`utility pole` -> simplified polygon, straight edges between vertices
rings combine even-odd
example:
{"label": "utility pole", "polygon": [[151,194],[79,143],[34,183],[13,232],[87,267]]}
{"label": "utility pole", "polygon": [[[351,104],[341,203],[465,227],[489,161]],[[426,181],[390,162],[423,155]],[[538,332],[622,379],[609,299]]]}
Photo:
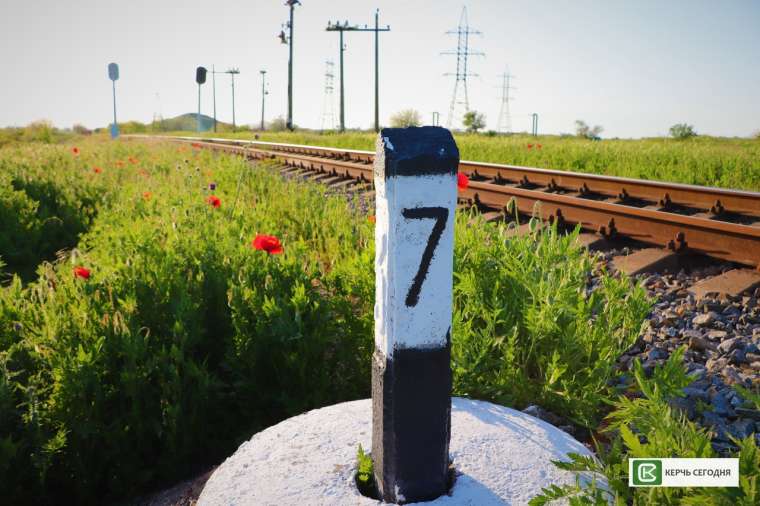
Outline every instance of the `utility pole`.
{"label": "utility pole", "polygon": [[216,106],[215,83],[215,74],[216,74],[214,65],[212,65],[212,87],[213,93],[212,91],[213,99],[213,129],[216,134],[217,131],[217,119]]}
{"label": "utility pole", "polygon": [[321,126],[321,130],[325,131],[325,125],[327,124],[329,130],[335,130],[334,90],[334,62],[331,60],[326,60],[324,97],[322,111]]}
{"label": "utility pole", "polygon": [[339,132],[345,132],[345,122],[344,97],[345,93],[344,84],[344,58],[343,54],[345,50],[345,46],[343,41],[344,35],[343,36],[344,31],[358,30],[358,27],[354,26],[349,26],[346,20],[342,25],[338,22],[332,23],[328,21],[328,25],[326,31],[339,31],[339,59],[340,87],[339,110]]}
{"label": "utility pole", "polygon": [[289,20],[285,26],[289,31],[289,36],[285,35],[284,30],[281,30],[279,37],[282,43],[289,45],[288,76],[288,105],[287,128],[292,131],[294,129],[293,122],[293,38],[294,16],[294,7],[301,4],[299,0],[286,0],[285,5],[289,6]]}
{"label": "utility pole", "polygon": [[[457,59],[457,67],[455,73],[447,73],[443,76],[449,76],[454,75],[456,78],[449,113],[447,120],[447,128],[451,128],[455,115],[456,105],[464,105],[464,111],[461,116],[465,113],[469,111],[469,104],[467,86],[467,77],[477,77],[477,74],[468,73],[467,65],[469,56],[484,56],[482,52],[469,50],[469,34],[481,35],[481,32],[470,28],[468,24],[467,11],[466,7],[463,7],[459,23],[456,29],[448,31],[445,34],[456,34],[458,38],[457,50],[442,52],[443,55],[456,55]],[[463,93],[463,98],[459,98],[460,82]]]}
{"label": "utility pole", "polygon": [[163,131],[164,123],[162,113],[162,109],[161,104],[160,95],[157,91],[155,94],[155,102],[152,126],[152,131]]}
{"label": "utility pole", "polygon": [[510,85],[510,80],[515,77],[506,72],[499,76],[502,80],[501,108],[497,128],[498,133],[511,133],[511,117],[509,107],[509,101],[514,99],[509,94],[510,89],[517,89]]}
{"label": "utility pole", "polygon": [[380,132],[379,117],[379,31],[390,31],[390,26],[388,25],[383,29],[379,29],[379,9],[376,9],[375,16],[375,26],[373,30],[375,35],[375,110],[374,123],[376,132]]}
{"label": "utility pole", "polygon": [[232,97],[232,117],[233,133],[236,129],[235,108],[235,96],[234,79],[235,75],[241,73],[237,68],[233,68],[223,72],[231,75],[231,79]]}
{"label": "utility pole", "polygon": [[379,32],[386,31],[390,31],[390,25],[383,28],[379,28],[379,8],[375,14],[375,28],[370,28],[365,24],[363,28],[356,25],[349,25],[347,21],[342,24],[339,22],[332,23],[328,21],[328,25],[326,31],[339,31],[340,53],[340,131],[345,131],[344,90],[344,76],[343,53],[345,49],[343,41],[343,32],[347,31],[370,32],[375,32],[375,100],[374,123],[375,131],[379,131]]}
{"label": "utility pole", "polygon": [[265,87],[265,80],[266,70],[259,70],[262,78],[262,96],[261,115],[261,119],[260,130],[264,131],[265,127],[265,97],[268,93]]}

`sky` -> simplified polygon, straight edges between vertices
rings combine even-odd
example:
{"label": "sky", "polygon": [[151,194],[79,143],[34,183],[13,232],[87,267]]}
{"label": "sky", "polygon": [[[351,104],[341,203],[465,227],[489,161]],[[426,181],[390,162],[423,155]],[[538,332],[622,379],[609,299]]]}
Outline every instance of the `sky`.
{"label": "sky", "polygon": [[[672,124],[688,122],[701,134],[747,137],[760,129],[760,1],[752,0],[713,1],[707,0],[503,0],[439,1],[389,0],[303,0],[294,13],[294,122],[302,127],[321,128],[325,97],[325,60],[335,60],[334,110],[338,113],[338,33],[324,31],[328,21],[346,20],[351,24],[373,24],[375,9],[380,8],[380,25],[390,25],[391,31],[380,34],[380,122],[386,126],[392,113],[409,108],[417,110],[428,125],[435,110],[445,127],[455,80],[442,74],[456,71],[456,57],[440,54],[456,48],[457,38],[444,32],[456,28],[465,5],[470,27],[483,33],[470,36],[470,49],[486,55],[469,57],[469,71],[478,75],[467,79],[470,108],[485,114],[488,129],[497,129],[501,103],[500,75],[507,69],[513,75],[510,106],[512,131],[530,131],[532,113],[539,114],[539,133],[573,133],[575,119],[604,127],[602,137],[640,137],[666,135]],[[217,2],[194,0],[72,0],[3,0],[0,6],[0,63],[0,126],[19,126],[44,118],[63,128],[79,123],[91,128],[109,125],[112,119],[112,92],[106,65],[113,61],[120,65],[120,79],[116,82],[118,119],[150,122],[156,114],[169,117],[197,110],[196,66],[241,70],[235,81],[236,123],[258,125],[261,117],[261,70],[267,70],[266,120],[287,114],[287,48],[277,36],[289,12],[283,0],[224,0]],[[346,128],[372,127],[374,110],[374,37],[372,33],[346,33],[344,57]],[[216,82],[217,118],[232,122],[230,75],[218,74]],[[202,113],[212,115],[212,76],[201,89]]]}

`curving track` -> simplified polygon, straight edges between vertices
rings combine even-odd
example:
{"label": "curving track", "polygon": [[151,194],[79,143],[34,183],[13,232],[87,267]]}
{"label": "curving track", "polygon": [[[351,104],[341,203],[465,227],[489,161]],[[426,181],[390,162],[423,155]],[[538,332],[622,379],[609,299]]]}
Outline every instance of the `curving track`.
{"label": "curving track", "polygon": [[[619,260],[620,268],[630,273],[644,272],[669,264],[668,260],[686,253],[698,253],[755,268],[755,272],[746,270],[728,281],[730,292],[760,283],[760,193],[506,165],[466,161],[461,161],[459,169],[470,177],[469,187],[460,193],[461,203],[481,207],[489,221],[516,213],[537,214],[543,219],[573,226],[579,223],[586,233],[586,243],[623,237],[655,247]],[[331,186],[350,187],[372,193],[374,152],[365,151],[218,138],[172,137],[173,142],[195,143],[205,148],[244,155],[250,159],[278,159],[284,173],[303,176]]]}

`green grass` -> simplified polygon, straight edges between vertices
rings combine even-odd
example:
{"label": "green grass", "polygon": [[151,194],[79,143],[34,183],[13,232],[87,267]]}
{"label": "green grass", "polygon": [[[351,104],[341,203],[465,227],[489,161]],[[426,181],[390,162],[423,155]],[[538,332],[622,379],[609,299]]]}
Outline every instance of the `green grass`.
{"label": "green grass", "polygon": [[[534,137],[525,135],[493,136],[458,133],[455,137],[463,160],[469,160],[582,172],[737,189],[760,191],[760,139],[718,138],[701,136],[683,140],[656,138],[636,140],[612,140],[593,141],[571,137],[545,136]],[[374,133],[321,134],[313,132],[260,132],[259,139],[265,141],[348,148],[374,151]],[[218,134],[208,133],[204,135],[252,139],[254,134],[250,132],[233,134]],[[184,135],[196,135],[187,131]]]}
{"label": "green grass", "polygon": [[[252,169],[243,159],[161,143],[111,142],[95,138],[80,142],[77,156],[70,145],[16,144],[0,150],[0,214],[7,223],[0,232],[0,258],[12,258],[10,244],[29,242],[28,251],[35,252],[38,244],[25,236],[57,208],[67,233],[53,248],[65,248],[54,258],[39,253],[36,274],[26,280],[13,275],[19,268],[8,264],[0,294],[0,494],[11,503],[41,503],[64,498],[73,503],[102,503],[135,494],[193,473],[199,466],[221,460],[253,432],[295,413],[341,401],[369,396],[370,362],[373,345],[374,258],[373,229],[359,201],[324,195],[324,187],[284,181],[261,165]],[[634,342],[650,303],[642,287],[601,272],[599,287],[589,291],[587,283],[596,266],[592,257],[569,236],[562,236],[550,227],[508,240],[507,226],[467,225],[478,216],[458,212],[455,253],[452,359],[455,394],[496,401],[519,408],[535,402],[593,428],[616,395],[608,380],[613,376],[615,359]],[[271,256],[249,246],[257,233],[279,236],[285,253]],[[222,206],[213,209],[207,202],[211,181]],[[89,280],[74,276],[76,265],[91,270]],[[40,185],[51,191],[32,191]]]}
{"label": "green grass", "polygon": [[[760,456],[754,434],[742,440],[733,440],[738,449],[732,456],[739,459],[739,488],[678,487],[655,487],[637,488],[628,486],[628,458],[718,458],[711,446],[711,434],[688,420],[685,414],[671,408],[667,400],[684,395],[681,389],[693,381],[684,371],[683,358],[685,348],[672,353],[666,363],[656,368],[651,378],[647,378],[639,361],[634,362],[634,383],[631,387],[631,396],[622,396],[612,404],[613,410],[607,419],[611,422],[605,430],[613,440],[607,445],[597,444],[597,459],[575,454],[570,455],[570,460],[554,462],[560,468],[577,473],[578,479],[575,485],[561,487],[556,485],[544,489],[542,494],[531,501],[531,506],[542,506],[555,499],[568,498],[571,505],[643,505],[657,504],[693,506],[709,505],[724,506],[753,506],[760,503]],[[579,477],[595,473],[606,480],[606,487],[599,487],[597,482],[582,482]]]}

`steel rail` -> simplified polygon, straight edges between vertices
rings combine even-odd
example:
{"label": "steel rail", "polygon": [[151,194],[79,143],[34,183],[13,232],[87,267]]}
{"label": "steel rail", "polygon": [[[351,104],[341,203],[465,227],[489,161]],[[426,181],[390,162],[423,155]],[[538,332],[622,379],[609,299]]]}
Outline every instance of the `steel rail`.
{"label": "steel rail", "polygon": [[[755,192],[612,176],[472,161],[460,161],[460,170],[475,179],[501,183],[508,183],[547,188],[551,191],[574,193],[583,198],[596,198],[601,197],[623,203],[641,201],[636,205],[667,209],[680,208],[684,211],[718,218],[725,213],[741,214],[760,221],[760,193]],[[374,153],[370,151],[344,149],[255,141],[215,138],[175,137],[185,140],[254,146],[275,152],[309,155],[367,163],[373,163]]]}
{"label": "steel rail", "polygon": [[[760,193],[637,180],[463,161],[459,168],[473,177],[468,188],[460,193],[460,198],[470,203],[511,213],[516,210],[524,214],[536,214],[546,220],[563,222],[597,232],[606,237],[618,235],[677,251],[696,251],[714,257],[760,268],[760,227],[720,220],[722,214],[706,212],[689,215],[667,210],[675,205],[693,207],[710,201],[719,200],[724,209],[741,209],[744,215],[760,211]],[[177,141],[198,143],[204,147],[234,152],[255,159],[276,158],[287,166],[336,178],[353,179],[371,185],[373,179],[372,152],[250,141],[185,137],[173,137]],[[633,199],[652,201],[652,191],[660,191],[668,202],[661,202],[656,205],[625,205]],[[611,198],[588,198],[591,193]],[[538,186],[544,189],[531,189],[530,186]]]}

